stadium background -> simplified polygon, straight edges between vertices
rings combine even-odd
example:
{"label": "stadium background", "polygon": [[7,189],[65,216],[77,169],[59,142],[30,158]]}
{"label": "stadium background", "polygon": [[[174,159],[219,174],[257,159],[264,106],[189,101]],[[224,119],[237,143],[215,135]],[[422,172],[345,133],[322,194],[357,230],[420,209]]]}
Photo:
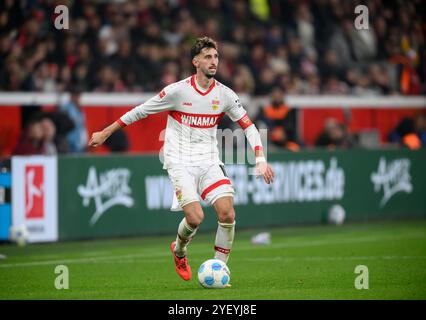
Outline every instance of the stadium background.
{"label": "stadium background", "polygon": [[[158,157],[167,115],[158,113],[123,130],[112,138],[109,144],[97,149],[85,149],[85,137],[111,123],[125,112],[158,92],[165,86],[194,73],[188,56],[191,45],[198,36],[208,35],[219,42],[220,60],[217,79],[238,93],[252,118],[259,128],[268,130],[268,156],[278,173],[276,185],[268,188],[247,175],[250,165],[229,165],[228,169],[237,187],[236,208],[240,230],[270,231],[282,226],[309,226],[327,223],[329,210],[335,205],[343,206],[347,223],[371,223],[372,232],[383,232],[388,227],[374,224],[396,218],[401,223],[402,237],[411,233],[403,220],[414,218],[423,226],[426,213],[424,194],[426,188],[425,147],[426,143],[425,24],[421,17],[421,1],[260,1],[181,0],[161,1],[22,1],[5,0],[0,5],[0,143],[2,199],[0,215],[0,239],[8,242],[10,225],[27,224],[31,242],[55,242],[59,240],[80,240],[123,236],[174,235],[180,216],[170,212],[171,188]],[[354,26],[356,5],[366,5],[369,15],[369,29],[357,30]],[[54,8],[64,4],[69,10],[69,29],[56,29]],[[216,228],[213,210],[206,208],[206,217],[200,237]],[[32,251],[18,252],[6,245],[2,248],[21,263]],[[416,252],[423,258],[425,229],[419,226]],[[406,297],[425,297],[425,287],[414,288]],[[30,193],[30,186],[43,189],[41,197]],[[219,128],[237,128],[225,119]],[[416,265],[424,270],[424,259],[418,258]],[[28,174],[33,171],[35,180],[29,181]],[[413,273],[424,279],[424,272]],[[23,293],[18,288],[15,297]]]}

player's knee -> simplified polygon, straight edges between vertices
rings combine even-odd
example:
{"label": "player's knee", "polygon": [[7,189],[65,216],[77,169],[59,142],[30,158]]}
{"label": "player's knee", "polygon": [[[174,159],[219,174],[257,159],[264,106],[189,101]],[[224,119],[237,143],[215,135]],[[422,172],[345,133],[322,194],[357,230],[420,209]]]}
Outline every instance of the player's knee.
{"label": "player's knee", "polygon": [[183,211],[184,210],[187,223],[191,228],[197,228],[202,222],[204,218],[204,214],[200,204],[195,202],[187,205],[183,207]]}
{"label": "player's knee", "polygon": [[219,222],[224,223],[233,223],[235,220],[235,212],[233,207],[232,206],[228,207],[229,206],[221,208],[218,211],[218,218]]}
{"label": "player's knee", "polygon": [[190,227],[194,229],[198,227],[202,222],[204,218],[204,217],[203,213],[202,215],[192,216],[186,218],[187,222]]}
{"label": "player's knee", "polygon": [[186,220],[188,224],[191,228],[196,228],[201,224],[204,219],[204,212],[203,214],[202,210],[195,210],[188,214],[186,216]]}

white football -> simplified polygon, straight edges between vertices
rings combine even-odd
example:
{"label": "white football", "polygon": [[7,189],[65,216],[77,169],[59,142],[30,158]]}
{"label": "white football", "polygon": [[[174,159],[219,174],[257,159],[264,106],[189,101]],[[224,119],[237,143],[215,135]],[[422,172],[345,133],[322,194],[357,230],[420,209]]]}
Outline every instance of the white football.
{"label": "white football", "polygon": [[13,243],[14,242],[20,246],[24,246],[27,244],[29,236],[29,232],[26,226],[27,225],[22,224],[20,225],[14,225],[10,227],[10,239]]}
{"label": "white football", "polygon": [[230,281],[230,271],[227,265],[223,261],[216,259],[211,259],[202,263],[198,270],[198,279],[200,284],[205,288],[224,288],[228,286]]}

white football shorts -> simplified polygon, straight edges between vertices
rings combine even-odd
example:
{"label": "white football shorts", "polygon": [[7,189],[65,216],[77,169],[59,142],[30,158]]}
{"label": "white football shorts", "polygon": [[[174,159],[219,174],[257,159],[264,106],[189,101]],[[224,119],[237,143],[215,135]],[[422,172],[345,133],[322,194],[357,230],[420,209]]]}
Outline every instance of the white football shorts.
{"label": "white football shorts", "polygon": [[171,210],[174,211],[182,211],[182,207],[192,202],[203,200],[207,201],[212,206],[217,199],[226,196],[233,196],[235,192],[232,184],[223,165],[215,164],[214,165],[202,166],[189,166],[177,165],[167,169],[170,178],[175,192],[174,193],[173,202]]}

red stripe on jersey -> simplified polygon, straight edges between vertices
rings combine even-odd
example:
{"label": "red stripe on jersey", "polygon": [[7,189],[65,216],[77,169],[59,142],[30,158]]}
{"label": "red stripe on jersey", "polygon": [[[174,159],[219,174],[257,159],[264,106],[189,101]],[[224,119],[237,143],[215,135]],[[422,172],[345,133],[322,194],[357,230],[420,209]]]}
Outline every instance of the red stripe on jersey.
{"label": "red stripe on jersey", "polygon": [[238,122],[241,128],[244,130],[253,124],[249,117],[247,113],[239,120],[238,121]]}
{"label": "red stripe on jersey", "polygon": [[216,246],[214,246],[214,250],[224,254],[229,254],[231,250],[229,249],[223,248]]}
{"label": "red stripe on jersey", "polygon": [[228,184],[226,185],[231,185],[231,183],[229,179],[223,179],[221,180],[220,180],[211,185],[204,190],[201,195],[201,198],[204,200],[207,194],[216,188],[222,185]]}
{"label": "red stripe on jersey", "polygon": [[256,151],[261,150],[263,150],[263,147],[261,146],[255,146],[254,150]]}
{"label": "red stripe on jersey", "polygon": [[191,127],[200,128],[211,128],[216,126],[224,114],[223,112],[219,114],[199,114],[187,113],[179,111],[170,111],[169,114],[171,117],[183,125]]}
{"label": "red stripe on jersey", "polygon": [[214,88],[215,84],[215,80],[213,78],[213,81],[211,85],[210,86],[207,91],[203,92],[198,89],[195,83],[195,75],[192,75],[191,80],[191,85],[200,95],[204,96],[208,94]]}
{"label": "red stripe on jersey", "polygon": [[126,127],[127,126],[121,119],[117,119],[119,120],[116,120],[116,124],[117,123],[122,127]]}

